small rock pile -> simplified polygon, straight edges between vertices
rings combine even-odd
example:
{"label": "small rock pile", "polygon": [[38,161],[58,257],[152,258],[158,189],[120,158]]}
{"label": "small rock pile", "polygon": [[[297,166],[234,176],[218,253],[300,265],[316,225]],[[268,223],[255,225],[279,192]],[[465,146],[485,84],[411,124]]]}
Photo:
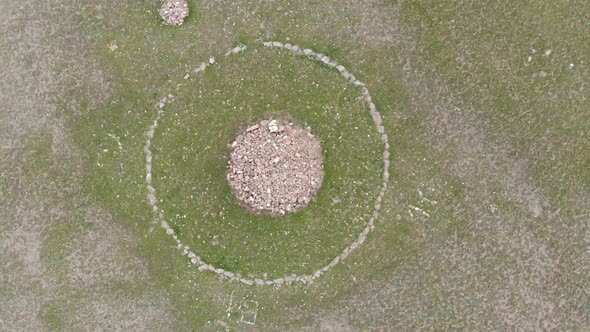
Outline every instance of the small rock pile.
{"label": "small rock pile", "polygon": [[160,9],[159,13],[163,20],[166,25],[173,25],[178,26],[182,24],[184,20],[188,15],[189,11],[188,7],[187,0],[164,0],[161,8]]}
{"label": "small rock pile", "polygon": [[296,211],[308,205],[314,195],[321,186],[323,178],[322,151],[319,141],[308,129],[302,129],[290,123],[285,123],[275,120],[264,120],[247,128],[245,132],[237,136],[236,140],[231,145],[231,149],[227,179],[237,198],[240,202],[258,213],[268,213],[272,215],[278,215]]}

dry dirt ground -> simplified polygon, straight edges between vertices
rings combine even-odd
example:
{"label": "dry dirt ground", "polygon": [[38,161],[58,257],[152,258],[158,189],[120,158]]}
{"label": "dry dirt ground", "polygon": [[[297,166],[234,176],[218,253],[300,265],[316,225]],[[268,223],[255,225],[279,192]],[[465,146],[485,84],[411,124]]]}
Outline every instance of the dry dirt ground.
{"label": "dry dirt ground", "polygon": [[[266,2],[252,3],[203,1],[194,3],[212,24],[201,29],[205,37],[198,45],[204,55],[229,49],[237,38],[252,31],[268,36],[322,36],[344,46],[340,55],[360,72],[375,73],[369,81],[392,135],[396,175],[382,209],[386,221],[359,255],[358,262],[371,261],[369,269],[347,269],[337,281],[345,285],[338,293],[324,293],[321,288],[310,288],[323,304],[281,303],[282,316],[266,317],[259,313],[255,324],[229,324],[222,316],[211,329],[283,330],[287,329],[337,331],[376,330],[582,330],[590,325],[590,81],[589,57],[590,7],[586,0],[560,5],[547,0],[523,5],[500,1],[483,6],[460,1],[410,3],[403,1]],[[101,20],[109,3],[88,4],[83,1],[0,1],[0,331],[85,330],[200,330],[199,326],[179,325],[190,310],[174,300],[138,249],[139,236],[125,226],[82,187],[88,170],[64,113],[75,113],[81,106],[66,96],[78,94],[98,105],[112,99],[109,68],[84,52],[98,41],[79,17]],[[409,231],[401,236],[389,236],[400,229],[394,223],[403,223]],[[137,4],[123,2],[112,6],[125,11]],[[259,19],[271,9],[276,13]]]}
{"label": "dry dirt ground", "polygon": [[[0,1],[0,70],[2,78],[0,86],[0,232],[0,331],[40,331],[49,329],[88,330],[170,330],[173,325],[166,294],[157,289],[136,292],[132,297],[123,288],[151,282],[145,263],[130,250],[136,240],[114,223],[110,214],[94,204],[93,199],[83,193],[81,187],[82,167],[78,149],[74,146],[56,101],[58,96],[79,88],[82,93],[94,92],[98,102],[110,95],[109,85],[95,63],[84,60],[80,54],[90,40],[78,33],[79,26],[72,14],[80,5],[66,2]],[[59,237],[62,252],[52,254],[46,249],[51,232],[58,234],[76,224],[89,225]],[[58,276],[53,274],[53,264],[66,265],[67,276]]]}

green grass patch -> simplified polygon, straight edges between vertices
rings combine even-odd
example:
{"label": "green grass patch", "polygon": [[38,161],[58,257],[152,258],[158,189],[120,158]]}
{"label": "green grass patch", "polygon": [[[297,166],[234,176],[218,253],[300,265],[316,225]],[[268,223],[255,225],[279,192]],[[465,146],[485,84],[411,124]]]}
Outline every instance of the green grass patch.
{"label": "green grass patch", "polygon": [[[319,66],[315,61],[300,58],[283,51],[256,49],[250,52],[224,60],[187,84],[175,95],[175,101],[167,106],[154,139],[154,183],[169,223],[179,231],[184,242],[208,262],[215,263],[235,272],[257,275],[267,272],[271,277],[312,272],[326,264],[350,243],[365,226],[372,211],[373,202],[381,187],[382,161],[382,145],[358,90],[340,78],[334,70]],[[273,115],[292,117],[303,125],[309,125],[319,137],[324,151],[326,178],[314,202],[303,211],[278,217],[251,214],[237,203],[225,179],[228,147],[238,133],[251,123]],[[342,202],[335,204],[333,200],[338,198]]]}

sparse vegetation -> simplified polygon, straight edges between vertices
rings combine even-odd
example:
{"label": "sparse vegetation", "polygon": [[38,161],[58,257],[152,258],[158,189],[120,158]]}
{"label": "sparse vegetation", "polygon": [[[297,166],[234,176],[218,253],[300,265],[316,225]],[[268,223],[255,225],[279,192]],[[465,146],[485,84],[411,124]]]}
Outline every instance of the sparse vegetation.
{"label": "sparse vegetation", "polygon": [[[589,308],[590,172],[588,65],[590,8],[584,0],[565,5],[554,2],[517,3],[444,1],[429,3],[385,1],[261,2],[189,2],[191,16],[179,27],[162,26],[157,1],[36,2],[27,0],[0,4],[0,72],[6,73],[0,83],[0,325],[0,330],[351,330],[414,329],[521,330],[545,329],[578,330],[588,325]],[[254,216],[238,206],[225,179],[227,147],[239,129],[274,112],[294,115],[319,134],[324,150],[324,184],[311,206],[276,222],[269,216]],[[146,200],[144,143],[146,131],[156,115],[158,101],[171,94],[174,100],[168,103],[153,141],[154,179],[164,211],[174,232],[209,262],[228,270],[254,276],[310,272],[337,254],[364,226],[382,182],[382,146],[358,87],[346,83],[328,66],[287,52],[259,47],[261,41],[273,39],[313,48],[340,62],[366,83],[381,114],[392,146],[392,176],[375,230],[361,248],[310,285],[256,287],[220,279],[217,274],[197,271],[160,228],[152,228],[153,215]],[[218,63],[196,76],[193,70],[213,55]],[[237,45],[248,45],[247,52],[225,59],[224,54]]]}

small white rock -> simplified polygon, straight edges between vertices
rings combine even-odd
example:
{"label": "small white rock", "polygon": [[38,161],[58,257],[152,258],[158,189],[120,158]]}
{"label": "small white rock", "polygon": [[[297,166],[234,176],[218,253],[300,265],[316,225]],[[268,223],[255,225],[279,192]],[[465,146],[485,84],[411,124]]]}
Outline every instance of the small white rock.
{"label": "small white rock", "polygon": [[268,128],[270,132],[274,133],[278,131],[279,129],[279,127],[276,120],[271,120],[268,124]]}

